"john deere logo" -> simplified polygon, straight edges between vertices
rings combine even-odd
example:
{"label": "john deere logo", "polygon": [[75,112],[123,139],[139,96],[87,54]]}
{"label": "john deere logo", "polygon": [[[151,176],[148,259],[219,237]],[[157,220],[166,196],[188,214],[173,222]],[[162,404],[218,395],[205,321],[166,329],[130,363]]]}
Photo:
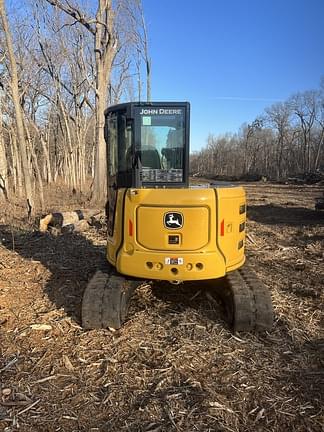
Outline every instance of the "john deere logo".
{"label": "john deere logo", "polygon": [[178,229],[183,227],[183,216],[181,213],[175,212],[166,212],[164,216],[164,224],[167,228],[172,229]]}

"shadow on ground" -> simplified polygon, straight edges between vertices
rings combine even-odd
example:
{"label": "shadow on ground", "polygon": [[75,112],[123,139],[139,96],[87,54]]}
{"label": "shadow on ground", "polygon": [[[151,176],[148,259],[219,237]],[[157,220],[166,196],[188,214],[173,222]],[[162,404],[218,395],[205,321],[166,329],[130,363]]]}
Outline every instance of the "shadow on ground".
{"label": "shadow on ground", "polygon": [[[183,311],[187,309],[193,309],[198,312],[202,320],[205,319],[220,323],[229,329],[229,325],[226,321],[225,309],[223,305],[222,299],[220,294],[223,287],[222,283],[222,279],[211,282],[209,281],[206,282],[200,281],[187,282],[176,285],[161,281],[153,282],[151,286],[153,296],[168,306],[164,311],[165,315],[169,313],[173,317],[175,312],[181,313]],[[177,325],[177,319],[173,319],[173,325]]]}
{"label": "shadow on ground", "polygon": [[63,307],[66,313],[78,322],[81,322],[81,305],[82,295],[88,281],[95,271],[105,263],[105,247],[94,245],[91,241],[87,240],[84,236],[72,233],[55,237],[47,233],[43,233],[19,230],[20,231],[12,230],[8,226],[2,225],[0,228],[1,243],[9,250],[13,250],[26,259],[38,261],[52,273],[44,288],[45,292],[58,309]]}
{"label": "shadow on ground", "polygon": [[302,207],[286,207],[270,204],[266,205],[248,206],[248,218],[257,222],[262,223],[278,225],[288,225],[292,226],[307,225],[324,225],[324,212],[322,211],[314,210]]}
{"label": "shadow on ground", "polygon": [[[81,324],[81,306],[83,293],[89,280],[98,268],[107,268],[107,262],[105,256],[106,249],[105,245],[100,246],[96,245],[81,234],[72,233],[56,236],[47,233],[43,234],[37,231],[12,230],[9,226],[0,225],[0,242],[9,250],[13,250],[26,259],[38,261],[50,271],[51,275],[44,288],[45,293],[57,309],[63,308],[67,315]],[[156,283],[152,285],[153,303],[149,306],[154,308],[154,300],[160,300],[165,304],[164,315],[170,313],[171,319],[174,312],[181,312],[189,308],[195,309],[207,318],[222,322],[224,315],[221,303],[211,297],[208,299],[205,294],[206,288],[200,284],[183,284],[179,286],[173,286],[167,283],[160,284]],[[136,293],[131,300],[132,306],[130,312],[130,316],[142,309],[141,302]]]}

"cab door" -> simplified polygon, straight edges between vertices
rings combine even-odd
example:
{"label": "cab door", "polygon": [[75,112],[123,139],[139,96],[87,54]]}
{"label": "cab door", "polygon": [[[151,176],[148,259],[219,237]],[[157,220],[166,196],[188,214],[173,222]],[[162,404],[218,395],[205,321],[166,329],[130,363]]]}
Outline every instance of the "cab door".
{"label": "cab door", "polygon": [[105,135],[107,146],[107,199],[106,210],[108,238],[108,260],[113,264],[115,264],[117,253],[121,245],[123,237],[123,212],[124,198],[127,188],[132,187],[132,172],[133,150],[133,125],[131,119],[127,119],[125,110],[118,109],[109,113],[106,117],[105,126]]}
{"label": "cab door", "polygon": [[108,233],[108,237],[113,237],[114,229],[116,207],[118,188],[117,182],[118,166],[118,118],[117,113],[112,113],[106,119],[106,128],[107,150],[107,167],[108,193],[106,209],[107,223]]}

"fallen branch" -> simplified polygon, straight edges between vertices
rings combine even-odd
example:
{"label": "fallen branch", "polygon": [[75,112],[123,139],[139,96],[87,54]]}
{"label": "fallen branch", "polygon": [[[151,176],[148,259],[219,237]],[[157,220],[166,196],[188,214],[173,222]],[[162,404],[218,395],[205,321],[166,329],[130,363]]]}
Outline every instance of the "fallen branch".
{"label": "fallen branch", "polygon": [[34,406],[40,402],[40,399],[37,400],[33,403],[24,409],[18,412],[17,415],[20,415],[28,411],[34,407]]}

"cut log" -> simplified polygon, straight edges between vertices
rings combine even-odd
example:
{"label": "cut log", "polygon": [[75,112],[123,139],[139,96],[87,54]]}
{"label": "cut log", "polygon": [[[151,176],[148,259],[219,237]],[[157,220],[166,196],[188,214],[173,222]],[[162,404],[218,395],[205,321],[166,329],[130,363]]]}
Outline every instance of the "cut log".
{"label": "cut log", "polygon": [[53,227],[57,229],[61,229],[69,225],[73,225],[79,229],[84,230],[85,224],[79,226],[79,222],[83,221],[87,221],[94,217],[103,213],[101,210],[93,209],[87,209],[83,210],[78,210],[62,212],[55,212],[45,215],[40,218],[39,227],[40,232],[46,232],[48,229]]}

